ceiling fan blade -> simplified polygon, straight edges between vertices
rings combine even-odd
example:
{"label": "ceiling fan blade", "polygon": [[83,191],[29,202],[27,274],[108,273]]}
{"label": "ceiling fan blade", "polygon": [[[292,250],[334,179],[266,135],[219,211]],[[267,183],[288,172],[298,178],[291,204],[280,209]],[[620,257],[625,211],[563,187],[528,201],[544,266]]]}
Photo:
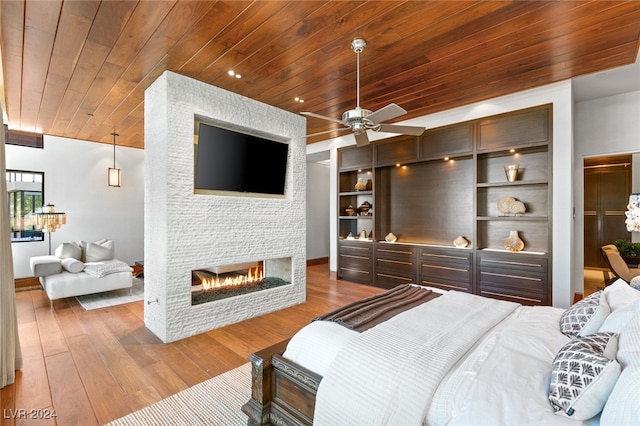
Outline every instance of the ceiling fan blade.
{"label": "ceiling fan blade", "polygon": [[350,129],[350,127],[345,127],[343,128],[333,129],[320,132],[307,135],[305,136],[307,137],[318,136],[324,134],[331,133],[337,131],[351,130]]}
{"label": "ceiling fan blade", "polygon": [[353,133],[356,141],[356,145],[359,147],[364,146],[369,144],[369,139],[366,131],[358,134]]}
{"label": "ceiling fan blade", "polygon": [[336,119],[334,118],[321,115],[310,112],[302,112],[299,114],[303,115],[317,118],[321,119],[338,123],[343,125],[347,125],[342,120]]}
{"label": "ceiling fan blade", "polygon": [[380,124],[377,130],[383,132],[403,134],[408,135],[419,136],[425,131],[425,127],[388,124]]}
{"label": "ceiling fan blade", "polygon": [[407,111],[402,108],[394,103],[392,103],[370,114],[367,118],[369,120],[376,124],[398,117],[407,113]]}

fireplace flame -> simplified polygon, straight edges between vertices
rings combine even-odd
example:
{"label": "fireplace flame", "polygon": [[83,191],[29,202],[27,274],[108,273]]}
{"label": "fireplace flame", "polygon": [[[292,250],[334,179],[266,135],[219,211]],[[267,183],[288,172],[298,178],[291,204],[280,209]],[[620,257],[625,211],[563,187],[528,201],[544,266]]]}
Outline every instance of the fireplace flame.
{"label": "fireplace flame", "polygon": [[264,273],[261,267],[257,267],[248,270],[246,275],[242,275],[240,274],[232,276],[227,276],[223,278],[215,276],[207,276],[199,275],[203,290],[211,290],[220,288],[240,286],[246,285],[258,282],[264,278]]}

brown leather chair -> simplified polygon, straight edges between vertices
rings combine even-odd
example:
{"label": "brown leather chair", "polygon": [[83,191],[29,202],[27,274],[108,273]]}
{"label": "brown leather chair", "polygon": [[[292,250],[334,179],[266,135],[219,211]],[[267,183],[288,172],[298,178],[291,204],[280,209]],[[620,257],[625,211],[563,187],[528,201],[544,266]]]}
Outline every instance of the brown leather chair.
{"label": "brown leather chair", "polygon": [[608,285],[617,278],[620,278],[630,284],[632,278],[640,275],[640,269],[636,268],[630,269],[620,254],[616,246],[612,244],[609,244],[601,247],[601,252],[613,274],[616,275],[614,279],[605,284]]}

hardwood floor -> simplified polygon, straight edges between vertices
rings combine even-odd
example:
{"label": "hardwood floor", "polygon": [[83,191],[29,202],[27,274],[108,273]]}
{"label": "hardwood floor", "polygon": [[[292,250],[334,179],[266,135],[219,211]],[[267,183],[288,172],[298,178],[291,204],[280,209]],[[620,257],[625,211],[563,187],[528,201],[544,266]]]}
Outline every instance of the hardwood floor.
{"label": "hardwood floor", "polygon": [[[290,337],[315,316],[356,300],[381,292],[379,288],[331,279],[327,264],[307,267],[307,301],[302,304],[165,345],[143,325],[143,301],[108,308],[86,311],[72,298],[54,301],[54,310],[50,310],[48,298],[42,290],[23,291],[16,294],[19,329],[24,365],[14,384],[0,390],[3,425],[96,425],[106,423],[247,362],[247,356],[256,351]],[[55,413],[56,418],[38,419],[48,413]]]}

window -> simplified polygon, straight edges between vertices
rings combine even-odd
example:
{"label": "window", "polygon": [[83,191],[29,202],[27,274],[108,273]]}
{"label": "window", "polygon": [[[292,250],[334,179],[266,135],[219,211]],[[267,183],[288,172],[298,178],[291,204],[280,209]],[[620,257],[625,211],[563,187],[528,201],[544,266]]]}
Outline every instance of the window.
{"label": "window", "polygon": [[39,172],[12,170],[7,170],[6,176],[8,195],[8,203],[10,220],[11,240],[13,242],[44,241],[44,234],[39,230],[35,229],[33,213],[40,210],[44,202],[44,172]]}

